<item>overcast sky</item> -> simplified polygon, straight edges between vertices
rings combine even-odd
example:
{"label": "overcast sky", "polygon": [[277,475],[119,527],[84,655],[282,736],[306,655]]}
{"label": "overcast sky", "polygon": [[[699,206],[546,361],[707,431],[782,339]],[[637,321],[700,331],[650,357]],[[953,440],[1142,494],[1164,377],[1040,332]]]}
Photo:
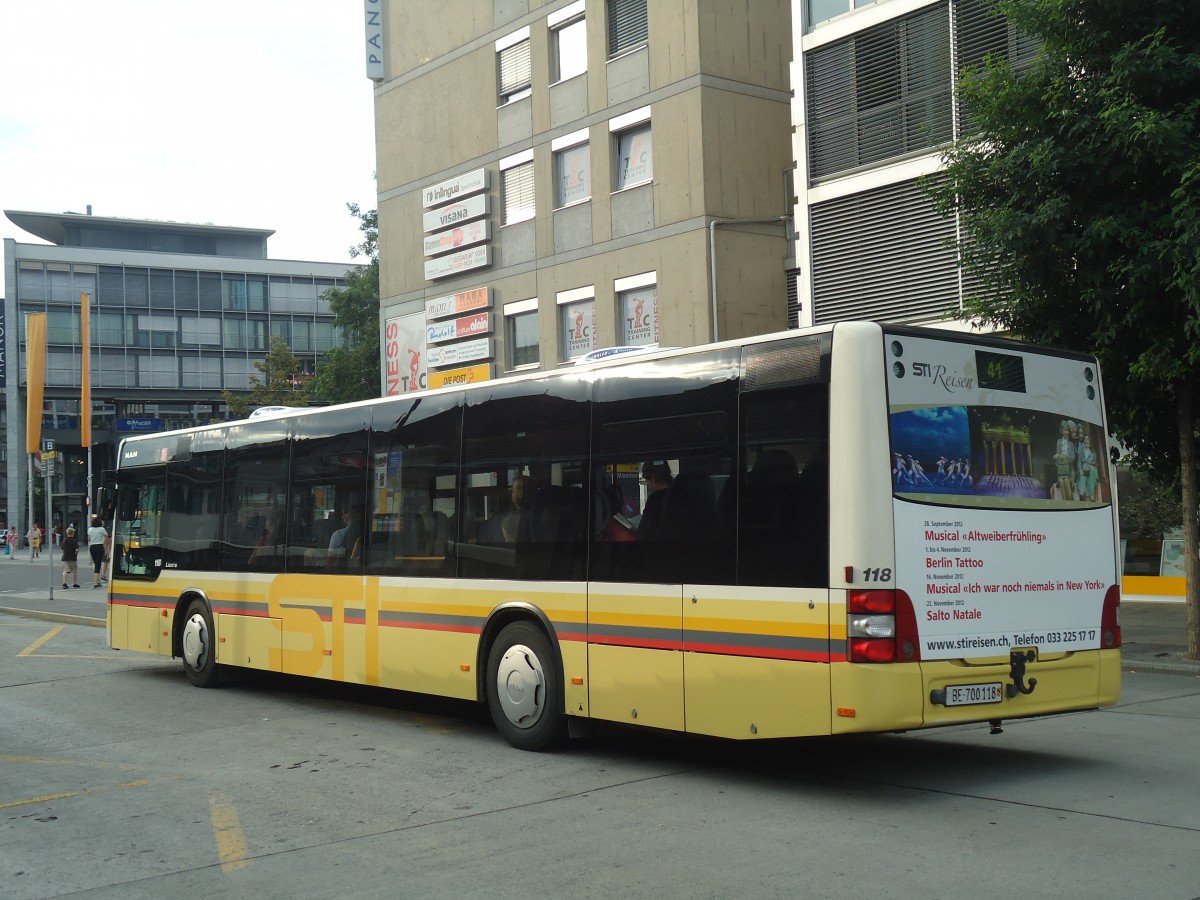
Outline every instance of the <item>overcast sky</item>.
{"label": "overcast sky", "polygon": [[[84,213],[90,203],[94,215],[274,229],[267,246],[270,258],[345,262],[360,233],[345,203],[375,208],[372,84],[365,74],[363,0],[0,0],[0,210]],[[28,243],[42,242],[13,225],[0,213],[0,237]]]}

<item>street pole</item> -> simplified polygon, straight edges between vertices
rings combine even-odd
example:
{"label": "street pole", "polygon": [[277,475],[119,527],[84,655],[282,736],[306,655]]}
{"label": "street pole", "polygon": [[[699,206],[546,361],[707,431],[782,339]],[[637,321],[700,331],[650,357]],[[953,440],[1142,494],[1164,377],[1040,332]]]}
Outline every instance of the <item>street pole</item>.
{"label": "street pole", "polygon": [[27,506],[28,520],[26,529],[24,533],[27,540],[29,540],[30,554],[30,560],[33,561],[33,542],[29,538],[29,534],[32,529],[34,509],[33,507],[34,485],[34,477],[33,454],[28,454],[28,474],[27,478],[28,496]]}
{"label": "street pole", "polygon": [[54,562],[51,550],[53,542],[51,525],[51,466],[57,463],[56,455],[44,454],[43,465],[45,518],[48,532],[52,537],[48,544],[44,537],[42,542],[46,551],[48,570],[48,577],[49,599],[54,600]]}

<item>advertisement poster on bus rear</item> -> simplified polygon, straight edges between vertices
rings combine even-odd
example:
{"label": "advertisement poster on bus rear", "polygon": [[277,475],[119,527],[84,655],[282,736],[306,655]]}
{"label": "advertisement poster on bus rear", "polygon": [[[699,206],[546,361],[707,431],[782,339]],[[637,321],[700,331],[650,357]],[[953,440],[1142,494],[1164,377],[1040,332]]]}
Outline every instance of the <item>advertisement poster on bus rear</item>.
{"label": "advertisement poster on bus rear", "polygon": [[896,544],[896,585],[912,599],[925,660],[1001,656],[1018,647],[1037,647],[1042,655],[1099,648],[1103,599],[1117,579],[1110,470],[1096,363],[1078,357],[904,334],[886,336],[894,524]]}

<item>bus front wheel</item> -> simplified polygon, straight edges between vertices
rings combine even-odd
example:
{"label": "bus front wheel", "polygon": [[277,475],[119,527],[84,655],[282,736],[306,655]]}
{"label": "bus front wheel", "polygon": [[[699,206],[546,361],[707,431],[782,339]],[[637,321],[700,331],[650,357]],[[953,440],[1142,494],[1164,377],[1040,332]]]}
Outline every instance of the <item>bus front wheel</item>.
{"label": "bus front wheel", "polygon": [[218,679],[218,670],[215,658],[215,646],[213,621],[211,611],[203,600],[195,599],[188,605],[185,615],[181,637],[181,646],[185,672],[189,680],[193,685],[206,688],[216,686]]}
{"label": "bus front wheel", "polygon": [[529,621],[511,623],[501,631],[489,653],[487,675],[487,690],[489,711],[498,730],[511,745],[519,749],[537,751],[550,749],[562,743],[566,736],[566,724],[563,708],[561,678],[557,672],[550,644],[543,632]]}

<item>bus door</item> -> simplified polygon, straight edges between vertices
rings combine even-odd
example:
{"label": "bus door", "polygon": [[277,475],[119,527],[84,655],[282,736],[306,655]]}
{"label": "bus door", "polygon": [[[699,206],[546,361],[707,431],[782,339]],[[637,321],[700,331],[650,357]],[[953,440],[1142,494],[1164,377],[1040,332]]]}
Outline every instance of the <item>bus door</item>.
{"label": "bus door", "polygon": [[718,518],[725,525],[717,538],[692,549],[705,563],[704,577],[684,586],[684,653],[687,731],[745,740],[749,739],[829,733],[830,664],[836,653],[830,625],[828,565],[829,529],[829,338],[817,336],[743,348],[735,475],[719,491]]}
{"label": "bus door", "polygon": [[593,542],[589,559],[588,628],[589,700],[592,717],[685,731],[685,605],[691,601],[687,585],[734,583],[737,403],[740,350],[726,349],[646,362],[598,373],[593,389],[592,458]]}

